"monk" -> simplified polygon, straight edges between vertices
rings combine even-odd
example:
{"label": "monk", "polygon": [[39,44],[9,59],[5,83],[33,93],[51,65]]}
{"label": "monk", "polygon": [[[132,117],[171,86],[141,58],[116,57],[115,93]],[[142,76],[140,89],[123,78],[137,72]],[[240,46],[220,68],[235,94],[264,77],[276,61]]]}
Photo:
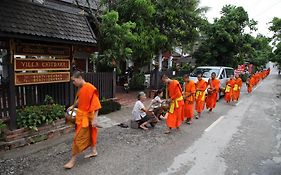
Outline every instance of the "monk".
{"label": "monk", "polygon": [[250,76],[247,80],[246,85],[247,83],[247,89],[248,93],[252,93],[252,89],[255,83],[255,78],[254,80],[253,76]]}
{"label": "monk", "polygon": [[253,77],[255,81],[254,82],[254,86],[255,86],[259,83],[260,79],[260,77],[258,71],[253,75]]}
{"label": "monk", "polygon": [[196,89],[194,81],[190,80],[189,78],[189,74],[185,74],[183,77],[184,83],[184,88],[183,95],[185,103],[184,104],[184,117],[186,117],[186,123],[190,125],[191,125],[193,120],[194,114],[194,109],[195,95]]}
{"label": "monk", "polygon": [[184,119],[183,106],[184,108],[184,102],[182,94],[182,89],[180,84],[177,80],[173,80],[169,78],[165,73],[161,78],[164,84],[165,82],[166,86],[166,97],[167,95],[169,99],[167,100],[170,104],[170,108],[169,108],[166,122],[168,129],[165,133],[166,134],[167,134],[171,133],[171,129],[177,128],[178,130],[181,124]]}
{"label": "monk", "polygon": [[197,77],[198,80],[196,84],[196,92],[195,97],[196,103],[195,108],[198,114],[196,117],[196,119],[199,119],[201,117],[201,113],[204,109],[205,103],[206,92],[205,92],[207,88],[207,83],[206,81],[202,79],[202,74],[198,74]]}
{"label": "monk", "polygon": [[235,77],[234,81],[235,81],[233,89],[232,99],[237,102],[239,100],[241,87],[242,87],[242,82],[243,84],[242,80],[238,74],[236,74]]}
{"label": "monk", "polygon": [[99,99],[98,90],[91,84],[86,82],[83,78],[81,73],[78,71],[73,73],[72,80],[74,85],[79,88],[77,95],[77,99],[74,105],[68,108],[68,111],[72,110],[75,106],[78,108],[75,120],[76,129],[72,149],[72,158],[68,163],[64,165],[64,168],[71,169],[75,164],[76,159],[77,155],[89,147],[91,147],[91,153],[84,158],[89,158],[94,157],[98,155],[96,148],[97,138],[97,120],[98,112],[101,106]]}
{"label": "monk", "polygon": [[230,78],[230,80],[226,82],[225,93],[225,94],[224,98],[227,103],[229,103],[232,99],[232,95],[235,82],[233,74]]}
{"label": "monk", "polygon": [[211,75],[211,79],[209,79],[208,84],[208,88],[207,90],[208,94],[206,100],[206,108],[209,109],[209,113],[210,112],[216,107],[216,103],[218,98],[218,95],[220,87],[220,79],[219,81],[216,77],[216,73],[214,71]]}

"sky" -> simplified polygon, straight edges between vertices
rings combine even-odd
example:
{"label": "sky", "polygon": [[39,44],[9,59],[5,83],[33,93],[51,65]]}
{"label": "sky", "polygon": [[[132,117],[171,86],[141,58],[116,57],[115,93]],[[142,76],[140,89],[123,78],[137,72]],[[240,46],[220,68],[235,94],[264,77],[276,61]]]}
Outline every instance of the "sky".
{"label": "sky", "polygon": [[259,22],[257,26],[258,30],[255,34],[261,33],[262,34],[266,36],[270,36],[273,34],[268,30],[269,24],[268,24],[274,17],[278,17],[281,18],[281,0],[200,0],[200,6],[203,7],[207,7],[211,8],[207,11],[206,16],[210,22],[213,22],[213,18],[218,17],[220,17],[220,12],[223,6],[229,4],[237,6],[241,6],[247,11],[250,18],[250,19],[254,18],[253,19]]}

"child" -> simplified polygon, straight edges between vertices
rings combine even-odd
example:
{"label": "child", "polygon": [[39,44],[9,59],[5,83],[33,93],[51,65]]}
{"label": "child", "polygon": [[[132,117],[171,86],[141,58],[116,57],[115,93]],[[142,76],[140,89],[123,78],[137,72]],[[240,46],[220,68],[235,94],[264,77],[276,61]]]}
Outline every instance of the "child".
{"label": "child", "polygon": [[135,104],[132,113],[132,120],[137,122],[139,126],[139,128],[144,129],[142,130],[146,130],[148,129],[146,125],[149,123],[150,119],[150,118],[146,113],[147,111],[143,103],[145,101],[146,97],[145,93],[144,92],[140,92],[137,97],[138,99]]}
{"label": "child", "polygon": [[162,89],[158,89],[156,93],[153,100],[151,102],[150,107],[155,108],[153,109],[154,113],[159,120],[163,119],[164,118],[163,116],[163,112],[164,112],[162,108],[161,107],[161,103],[164,101],[161,99],[163,96],[163,91]]}

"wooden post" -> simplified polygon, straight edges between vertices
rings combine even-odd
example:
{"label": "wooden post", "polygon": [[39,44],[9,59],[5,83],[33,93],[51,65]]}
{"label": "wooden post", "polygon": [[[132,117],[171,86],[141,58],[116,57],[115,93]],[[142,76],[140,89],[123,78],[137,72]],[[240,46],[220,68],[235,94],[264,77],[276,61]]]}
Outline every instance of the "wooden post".
{"label": "wooden post", "polygon": [[113,87],[112,92],[112,98],[115,98],[116,94],[116,68],[114,68],[113,75],[113,84],[112,84],[113,86],[112,89]]}
{"label": "wooden post", "polygon": [[[65,95],[69,95],[70,98],[68,99],[70,99],[69,103],[71,106],[74,102],[74,87],[72,81],[70,81],[70,87],[69,85],[70,93],[71,94],[67,94]],[[73,71],[73,64],[72,66],[74,58],[73,55],[74,49],[72,44],[71,46],[70,61],[70,74],[72,77]]]}
{"label": "wooden post", "polygon": [[16,106],[15,95],[16,97],[15,88],[15,80],[14,65],[14,61],[15,45],[14,40],[11,39],[9,42],[9,52],[10,62],[8,67],[9,77],[10,77],[9,82],[8,99],[9,111],[10,121],[9,126],[11,130],[13,130],[17,128],[16,119]]}

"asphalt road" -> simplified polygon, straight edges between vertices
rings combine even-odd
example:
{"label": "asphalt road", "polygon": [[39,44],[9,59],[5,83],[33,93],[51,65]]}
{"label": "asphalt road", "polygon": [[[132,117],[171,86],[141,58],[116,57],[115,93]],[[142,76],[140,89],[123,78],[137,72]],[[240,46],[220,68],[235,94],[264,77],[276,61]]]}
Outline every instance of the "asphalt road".
{"label": "asphalt road", "polygon": [[204,112],[201,119],[195,121],[193,125],[189,126],[185,124],[182,125],[180,131],[176,131],[169,135],[163,134],[165,130],[165,124],[163,120],[156,128],[145,131],[130,129],[126,129],[115,126],[100,130],[98,144],[98,148],[99,156],[90,160],[83,159],[83,155],[79,156],[76,166],[71,170],[65,170],[61,167],[69,160],[70,156],[72,136],[71,135],[55,140],[48,141],[16,150],[0,155],[0,174],[25,174],[29,175],[36,174],[57,174],[62,175],[66,174],[85,175],[155,175],[159,174],[186,175],[281,175],[281,77],[277,75],[277,71],[272,71],[272,74],[256,87],[252,94],[247,94],[245,87],[243,88],[240,101],[239,103],[230,105],[221,100],[219,102],[216,109],[212,113]]}

